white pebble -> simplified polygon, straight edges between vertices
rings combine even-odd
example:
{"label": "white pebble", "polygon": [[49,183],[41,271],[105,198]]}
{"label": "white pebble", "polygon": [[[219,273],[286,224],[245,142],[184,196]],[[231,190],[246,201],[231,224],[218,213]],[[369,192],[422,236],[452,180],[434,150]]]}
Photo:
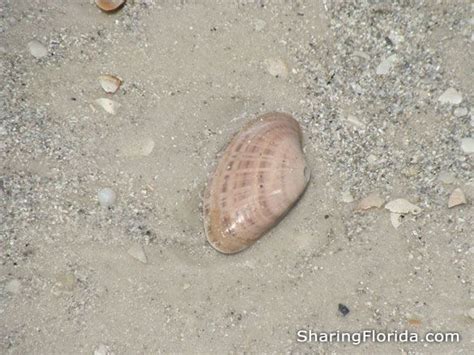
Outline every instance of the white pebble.
{"label": "white pebble", "polygon": [[461,103],[462,101],[462,96],[457,90],[453,88],[448,88],[437,100],[443,104],[451,104],[456,105]]}
{"label": "white pebble", "polygon": [[461,139],[461,149],[466,153],[471,154],[469,153],[474,153],[474,138],[470,137],[466,138]]}
{"label": "white pebble", "polygon": [[98,199],[100,204],[104,207],[108,207],[114,204],[116,200],[116,194],[112,189],[108,188],[105,188],[98,191]]}
{"label": "white pebble", "polygon": [[397,55],[395,54],[392,55],[386,58],[380,63],[376,69],[376,74],[379,75],[384,75],[388,74],[395,63],[396,63],[397,59]]}
{"label": "white pebble", "polygon": [[48,53],[47,49],[43,44],[36,40],[33,40],[28,43],[28,48],[32,56],[38,59],[45,57]]}
{"label": "white pebble", "polygon": [[454,115],[457,117],[463,117],[467,115],[468,113],[468,109],[464,107],[459,107],[454,110]]}
{"label": "white pebble", "polygon": [[286,63],[282,60],[278,58],[270,58],[265,60],[265,65],[269,74],[276,77],[285,78],[288,76],[288,69]]}

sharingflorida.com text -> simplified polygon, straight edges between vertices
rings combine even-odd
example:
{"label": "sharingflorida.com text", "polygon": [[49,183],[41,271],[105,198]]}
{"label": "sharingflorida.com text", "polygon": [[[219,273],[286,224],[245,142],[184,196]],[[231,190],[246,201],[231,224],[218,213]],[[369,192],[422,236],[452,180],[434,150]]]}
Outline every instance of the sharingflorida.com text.
{"label": "sharingflorida.com text", "polygon": [[348,342],[357,345],[367,342],[384,343],[414,343],[418,342],[433,343],[455,343],[460,341],[461,337],[459,332],[428,332],[421,336],[417,333],[406,330],[400,331],[387,331],[365,330],[357,332],[334,331],[330,332],[318,332],[311,330],[302,329],[297,331],[297,341],[302,343],[307,342],[330,343],[341,342]]}

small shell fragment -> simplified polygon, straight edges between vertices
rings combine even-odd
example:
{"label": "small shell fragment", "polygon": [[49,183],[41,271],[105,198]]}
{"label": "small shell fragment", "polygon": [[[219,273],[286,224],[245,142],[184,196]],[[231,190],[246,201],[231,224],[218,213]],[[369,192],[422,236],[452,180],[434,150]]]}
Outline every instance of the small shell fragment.
{"label": "small shell fragment", "polygon": [[397,199],[392,201],[391,201],[385,205],[385,208],[394,213],[402,214],[406,214],[410,213],[414,215],[421,213],[421,208],[415,205],[404,199]]}
{"label": "small shell fragment", "polygon": [[32,56],[36,58],[37,59],[43,58],[43,57],[47,56],[48,52],[47,48],[41,43],[37,40],[33,40],[28,43],[28,48]]}
{"label": "small shell fragment", "polygon": [[118,110],[121,105],[118,103],[114,101],[107,98],[100,98],[96,100],[95,99],[95,103],[101,107],[108,113],[114,115],[116,114]]}
{"label": "small shell fragment", "polygon": [[151,154],[155,146],[155,142],[152,138],[148,137],[142,138],[137,138],[125,144],[119,149],[120,153],[120,156],[129,157],[143,157],[147,156]]}
{"label": "small shell fragment", "polygon": [[474,153],[474,137],[466,137],[461,140],[461,148],[465,153],[470,154]]}
{"label": "small shell fragment", "polygon": [[269,74],[277,78],[281,78],[285,79],[288,75],[288,68],[285,62],[282,60],[278,58],[269,58],[264,61],[267,71]]}
{"label": "small shell fragment", "polygon": [[442,104],[448,104],[457,105],[461,103],[462,101],[462,95],[456,89],[452,88],[448,88],[438,99],[438,101]]}
{"label": "small shell fragment", "polygon": [[451,208],[459,205],[466,204],[467,202],[464,192],[459,188],[454,189],[449,197],[448,204],[448,208]]}
{"label": "small shell fragment", "polygon": [[126,0],[95,0],[96,5],[103,11],[106,12],[112,12],[117,10],[125,4]]}
{"label": "small shell fragment", "polygon": [[104,207],[109,207],[113,205],[115,203],[116,199],[116,193],[110,188],[104,188],[100,190],[99,190],[97,195],[100,205]]}
{"label": "small shell fragment", "polygon": [[138,244],[134,244],[134,245],[130,247],[127,251],[128,254],[137,260],[145,264],[147,263],[147,258],[144,250],[142,246]]}
{"label": "small shell fragment", "polygon": [[107,75],[103,75],[99,76],[98,80],[102,88],[105,92],[113,94],[117,91],[122,83],[121,79],[115,76],[106,74]]}
{"label": "small shell fragment", "polygon": [[383,61],[377,66],[376,70],[376,74],[379,75],[384,75],[388,74],[398,59],[396,54],[395,54],[383,59]]}
{"label": "small shell fragment", "polygon": [[367,210],[373,208],[379,208],[383,206],[384,202],[383,198],[377,193],[371,193],[366,197],[360,200],[358,203],[356,210]]}
{"label": "small shell fragment", "polygon": [[392,212],[391,214],[390,212],[390,220],[392,224],[392,225],[396,230],[402,224],[402,220],[403,216],[402,214]]}

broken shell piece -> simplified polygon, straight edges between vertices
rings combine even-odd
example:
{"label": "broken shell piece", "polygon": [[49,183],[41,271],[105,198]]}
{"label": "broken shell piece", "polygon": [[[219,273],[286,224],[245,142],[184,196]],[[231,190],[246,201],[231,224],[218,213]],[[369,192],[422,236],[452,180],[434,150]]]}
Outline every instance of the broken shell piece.
{"label": "broken shell piece", "polygon": [[138,244],[135,244],[127,250],[127,253],[134,258],[139,261],[145,264],[147,263],[147,258],[144,250],[142,246]]}
{"label": "broken shell piece", "polygon": [[448,208],[451,208],[459,205],[466,204],[467,202],[466,198],[463,191],[459,188],[456,188],[451,194],[449,197],[448,204]]}
{"label": "broken shell piece", "polygon": [[115,76],[111,75],[100,75],[98,79],[101,86],[104,91],[108,93],[115,93],[119,88],[122,83],[121,79]]}
{"label": "broken shell piece", "polygon": [[106,12],[112,12],[118,10],[119,8],[125,4],[126,0],[95,0],[96,5],[103,11]]}
{"label": "broken shell piece", "polygon": [[107,113],[114,115],[116,114],[118,110],[121,105],[118,103],[114,101],[107,98],[100,98],[96,100],[95,99],[96,104],[103,108]]}
{"label": "broken shell piece", "polygon": [[415,205],[404,199],[398,199],[391,201],[385,205],[385,208],[394,213],[402,214],[406,214],[410,213],[414,215],[421,213],[422,209],[419,207]]}
{"label": "broken shell piece", "polygon": [[393,226],[396,230],[402,223],[402,221],[403,215],[398,213],[392,213],[394,212],[390,213],[390,219]]}
{"label": "broken shell piece", "polygon": [[32,56],[38,59],[42,58],[48,55],[48,51],[46,47],[43,44],[36,40],[33,40],[28,43],[28,48]]}
{"label": "broken shell piece", "polygon": [[373,208],[380,208],[384,203],[383,197],[382,199],[379,194],[375,193],[371,193],[366,197],[360,200],[358,204],[356,209],[359,210],[367,210]]}
{"label": "broken shell piece", "polygon": [[223,153],[214,172],[209,180],[203,199],[203,215],[205,231],[209,243],[218,251],[228,254],[239,252],[253,244],[284,217],[304,192],[310,177],[310,172],[305,160],[302,148],[302,133],[298,122],[289,114],[273,112],[260,116],[249,124],[233,138]]}
{"label": "broken shell piece", "polygon": [[286,78],[288,75],[288,68],[285,62],[282,60],[278,58],[268,58],[270,59],[266,59],[264,63],[269,74],[277,78]]}
{"label": "broken shell piece", "polygon": [[439,102],[443,104],[450,104],[457,105],[461,103],[462,101],[462,95],[456,89],[452,88],[448,88],[438,99]]}
{"label": "broken shell piece", "polygon": [[138,138],[129,143],[125,144],[120,150],[120,155],[126,157],[140,157],[140,156],[144,157],[150,155],[155,147],[155,143],[153,139],[148,137],[143,138]]}
{"label": "broken shell piece", "polygon": [[341,198],[342,202],[349,203],[353,202],[354,200],[354,199],[350,191],[348,190],[344,190],[341,194]]}

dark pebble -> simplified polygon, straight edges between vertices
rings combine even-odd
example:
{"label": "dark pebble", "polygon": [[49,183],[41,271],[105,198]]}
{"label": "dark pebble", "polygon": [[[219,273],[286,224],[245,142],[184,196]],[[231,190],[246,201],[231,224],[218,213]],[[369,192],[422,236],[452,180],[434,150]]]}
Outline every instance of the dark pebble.
{"label": "dark pebble", "polygon": [[340,313],[344,316],[346,316],[350,311],[348,307],[343,304],[339,303],[341,304],[338,304],[338,309]]}

